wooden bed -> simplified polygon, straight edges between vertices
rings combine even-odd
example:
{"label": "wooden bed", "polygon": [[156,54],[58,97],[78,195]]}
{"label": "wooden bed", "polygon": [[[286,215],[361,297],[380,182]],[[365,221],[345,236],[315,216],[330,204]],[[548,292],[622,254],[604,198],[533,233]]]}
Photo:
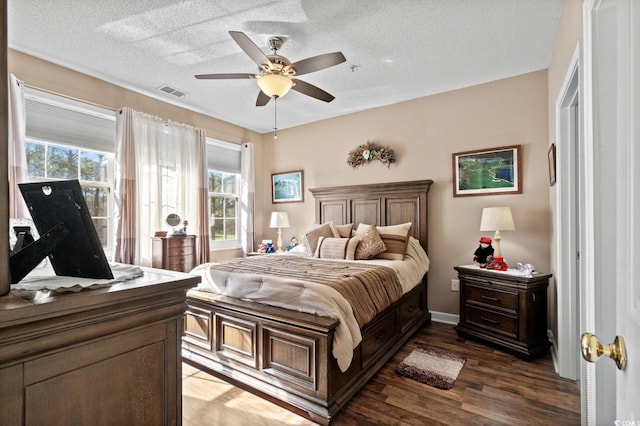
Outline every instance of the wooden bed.
{"label": "wooden bed", "polygon": [[[353,361],[345,372],[341,372],[332,353],[333,336],[338,320],[226,297],[208,292],[191,290],[187,299],[188,306],[184,323],[183,352],[184,361],[281,405],[318,423],[328,424],[339,410],[397,351],[409,338],[431,318],[427,304],[427,274],[421,283],[378,315],[362,328],[363,340],[354,351]],[[428,230],[428,194],[432,180],[309,189],[315,198],[315,217],[317,223],[332,221],[336,224],[354,223],[354,229],[360,223],[374,224],[382,226],[413,222],[412,234],[427,252]]]}

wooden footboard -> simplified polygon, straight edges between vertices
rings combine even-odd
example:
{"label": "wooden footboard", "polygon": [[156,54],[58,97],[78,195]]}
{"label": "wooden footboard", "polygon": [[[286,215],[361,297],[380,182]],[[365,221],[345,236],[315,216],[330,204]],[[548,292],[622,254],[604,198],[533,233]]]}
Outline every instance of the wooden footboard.
{"label": "wooden footboard", "polygon": [[427,302],[427,280],[426,275],[421,283],[377,316],[362,329],[363,341],[354,351],[353,361],[346,372],[341,372],[332,353],[333,335],[339,320],[244,301],[195,290],[189,291],[187,300],[188,306],[184,323],[183,358],[186,362],[210,372],[230,382],[280,404],[321,424],[328,424],[343,405],[391,358],[410,336],[430,319]]}

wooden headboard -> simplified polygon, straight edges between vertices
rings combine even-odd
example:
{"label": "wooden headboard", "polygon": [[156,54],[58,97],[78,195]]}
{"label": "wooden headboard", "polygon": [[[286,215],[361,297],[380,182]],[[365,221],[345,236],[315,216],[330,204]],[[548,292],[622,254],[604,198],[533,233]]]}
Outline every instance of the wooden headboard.
{"label": "wooden headboard", "polygon": [[414,181],[315,188],[309,189],[315,199],[315,219],[317,223],[324,223],[332,221],[336,224],[344,224],[353,223],[354,229],[361,223],[372,224],[383,226],[412,222],[412,235],[419,240],[423,248],[428,252],[428,193],[433,181],[429,180]]}

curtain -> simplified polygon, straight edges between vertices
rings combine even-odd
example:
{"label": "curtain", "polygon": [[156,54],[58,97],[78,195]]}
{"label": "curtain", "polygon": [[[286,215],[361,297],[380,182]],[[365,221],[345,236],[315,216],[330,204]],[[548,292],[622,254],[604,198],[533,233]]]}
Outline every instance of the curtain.
{"label": "curtain", "polygon": [[17,185],[26,182],[28,178],[28,170],[26,158],[25,140],[26,122],[26,116],[23,85],[12,73],[9,77],[9,100],[8,123],[8,138],[9,192],[9,217],[14,218],[31,218]]}
{"label": "curtain", "polygon": [[116,177],[117,239],[114,261],[150,266],[152,262],[152,239],[156,231],[172,231],[164,221],[168,214],[177,213],[187,224],[187,232],[198,236],[198,251],[196,255],[198,262],[207,261],[209,256],[208,215],[201,212],[207,212],[208,196],[206,189],[206,160],[204,132],[195,128],[124,108],[117,118],[118,140],[116,155]]}
{"label": "curtain", "polygon": [[198,254],[197,252],[197,259],[199,263],[205,263],[210,261],[210,254],[209,202],[208,183],[208,175],[206,149],[206,132],[203,130],[198,130],[196,142],[198,153],[198,175],[197,179],[199,184],[197,217],[200,221],[196,229]]}
{"label": "curtain", "polygon": [[137,210],[136,161],[133,126],[133,110],[129,108],[122,108],[117,115],[116,126],[115,184],[115,192],[114,196],[115,204],[114,216],[116,232],[114,256],[114,261],[129,264],[136,264],[137,260],[136,251],[137,233]]}
{"label": "curtain", "polygon": [[254,148],[252,143],[243,143],[241,151],[241,177],[240,208],[241,245],[244,256],[249,252],[254,251],[254,226],[253,222],[254,212],[255,184],[254,159]]}
{"label": "curtain", "polygon": [[[169,195],[162,203],[163,218],[170,213],[178,213],[184,221],[188,221],[187,232],[197,236],[197,248],[196,259],[199,264],[209,261],[208,198],[206,154],[206,135],[204,131],[188,126],[170,121],[167,125],[167,149],[162,158],[164,162],[163,169],[166,175],[162,182],[163,194]],[[175,191],[175,195],[171,192]]]}

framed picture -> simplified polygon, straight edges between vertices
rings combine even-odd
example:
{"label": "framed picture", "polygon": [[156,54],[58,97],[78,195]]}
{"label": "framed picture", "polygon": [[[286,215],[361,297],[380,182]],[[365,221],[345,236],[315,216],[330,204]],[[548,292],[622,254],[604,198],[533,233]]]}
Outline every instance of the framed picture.
{"label": "framed picture", "polygon": [[548,162],[549,176],[550,186],[554,186],[556,183],[556,148],[555,143],[552,143],[548,151]]}
{"label": "framed picture", "polygon": [[453,197],[504,194],[517,194],[522,193],[521,145],[509,146],[462,152],[452,154],[453,168]]}
{"label": "framed picture", "polygon": [[303,170],[294,171],[281,173],[272,173],[272,203],[295,202],[300,202],[304,201],[303,192]]}

